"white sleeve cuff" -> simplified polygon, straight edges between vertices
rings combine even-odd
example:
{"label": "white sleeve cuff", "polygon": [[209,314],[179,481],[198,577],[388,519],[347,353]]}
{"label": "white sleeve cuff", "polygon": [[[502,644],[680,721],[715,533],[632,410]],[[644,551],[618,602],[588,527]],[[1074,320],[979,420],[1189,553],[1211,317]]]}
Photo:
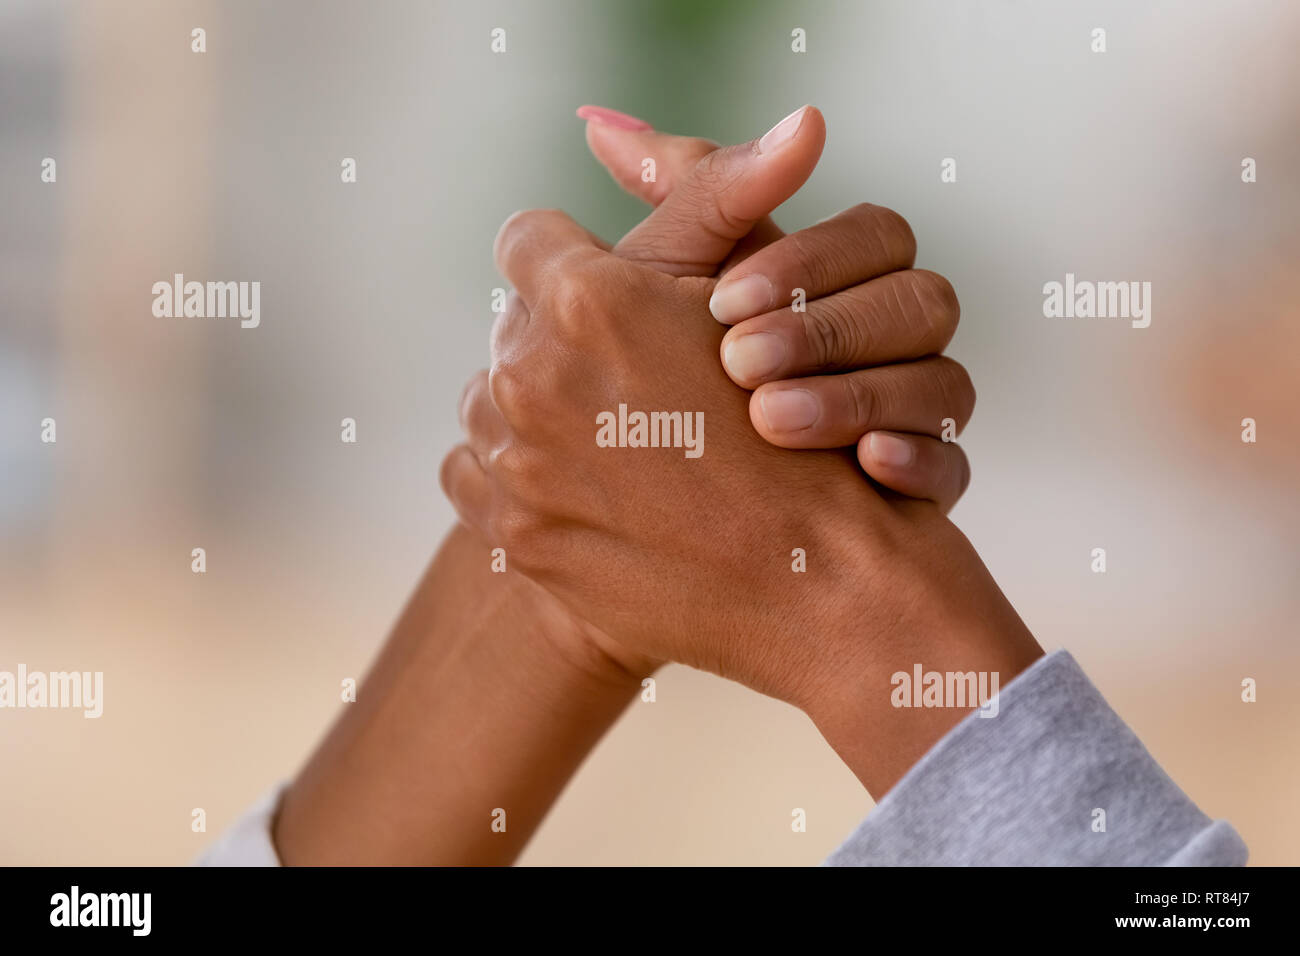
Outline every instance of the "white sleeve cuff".
{"label": "white sleeve cuff", "polygon": [[277,867],[281,865],[272,840],[272,826],[285,786],[279,785],[260,799],[226,830],[217,841],[201,855],[194,865],[212,867]]}

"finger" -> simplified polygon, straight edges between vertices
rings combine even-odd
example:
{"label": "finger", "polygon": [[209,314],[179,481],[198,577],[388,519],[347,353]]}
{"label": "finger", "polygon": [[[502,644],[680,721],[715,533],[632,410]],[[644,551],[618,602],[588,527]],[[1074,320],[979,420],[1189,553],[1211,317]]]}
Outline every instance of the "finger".
{"label": "finger", "polygon": [[487,518],[489,514],[490,494],[486,473],[471,449],[466,445],[457,445],[443,460],[439,475],[441,487],[464,523],[484,534],[487,530]]}
{"label": "finger", "polygon": [[528,210],[514,213],[501,227],[494,243],[494,256],[498,269],[515,287],[526,305],[536,302],[548,282],[575,257],[598,254],[603,250],[600,241],[560,210]]}
{"label": "finger", "polygon": [[[643,121],[601,107],[583,106],[576,112],[579,117],[587,120],[586,139],[591,152],[624,190],[652,206],[658,206],[703,157],[719,148],[718,144],[706,139],[673,135],[656,131]],[[653,170],[653,178],[646,178]]]}
{"label": "finger", "polygon": [[486,462],[492,449],[499,444],[507,429],[504,418],[493,403],[490,395],[489,374],[487,370],[480,370],[467,383],[462,393],[458,411],[461,426],[467,437],[467,443],[481,463]]}
{"label": "finger", "polygon": [[754,227],[750,232],[739,241],[718,272],[725,276],[729,271],[760,250],[782,238],[786,234],[766,215]]}
{"label": "finger", "polygon": [[[703,138],[681,136],[655,131],[645,121],[603,107],[583,106],[577,112],[577,116],[587,120],[586,139],[591,152],[624,190],[652,206],[658,206],[680,183],[703,157],[720,148],[715,142]],[[783,231],[765,215],[739,243],[723,266],[723,272],[783,236]],[[653,177],[647,182],[647,169],[653,169]],[[653,166],[648,168],[646,160],[653,160]]]}
{"label": "finger", "polygon": [[531,318],[530,311],[516,291],[512,289],[507,296],[504,309],[493,322],[489,337],[490,355],[494,362],[507,353],[507,344],[519,341],[522,330],[526,328]]}
{"label": "finger", "polygon": [[923,435],[877,430],[862,436],[857,445],[858,460],[869,476],[886,487],[906,496],[934,501],[946,514],[954,505],[969,485],[970,469],[968,459],[959,445]]}
{"label": "finger", "polygon": [[614,247],[615,253],[673,275],[713,275],[743,237],[764,217],[793,194],[808,179],[820,156],[825,137],[825,123],[819,111],[809,105],[788,116],[757,141],[716,150],[704,156],[657,208]]}
{"label": "finger", "polygon": [[753,389],[764,382],[812,373],[860,368],[913,359],[941,352],[954,334],[959,317],[959,304],[951,285],[940,275],[922,269],[891,273],[828,296],[810,301],[802,313],[787,308],[766,313],[732,327],[722,339],[722,359],[729,376],[740,386]]}
{"label": "finger", "polygon": [[853,445],[867,431],[886,429],[941,436],[949,419],[955,435],[969,420],[976,398],[969,375],[960,364],[944,356],[841,374],[792,379],[764,384],[751,395],[750,417],[757,430],[769,442],[786,448],[833,448]]}
{"label": "finger", "polygon": [[789,306],[800,288],[808,301],[894,271],[911,268],[916,254],[916,242],[908,223],[899,214],[883,207],[863,203],[809,228],[792,233],[764,248],[727,273],[718,284],[709,303],[715,319],[729,325],[764,312]]}

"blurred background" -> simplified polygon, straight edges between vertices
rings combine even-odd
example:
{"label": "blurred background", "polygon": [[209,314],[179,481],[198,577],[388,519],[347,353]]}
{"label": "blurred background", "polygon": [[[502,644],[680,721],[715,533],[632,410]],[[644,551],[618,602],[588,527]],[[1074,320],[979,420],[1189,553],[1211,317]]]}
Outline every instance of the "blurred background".
{"label": "blurred background", "polygon": [[[970,368],[981,402],[964,438],[975,480],[954,514],[1045,648],[1068,647],[1173,777],[1212,816],[1231,820],[1260,864],[1300,863],[1300,511],[1294,497],[1300,473],[1300,308],[1296,292],[1300,210],[1300,7],[1293,3],[637,2],[60,2],[0,0],[0,669],[104,671],[104,717],[59,710],[0,710],[0,863],[169,864],[188,862],[265,789],[293,774],[339,708],[339,680],[361,676],[452,518],[436,484],[437,462],[457,439],[456,402],[465,378],[486,363],[494,232],[516,208],[556,205],[611,240],[644,214],[589,157],[574,107],[590,101],[628,111],[663,129],[733,142],[753,137],[805,102],[823,109],[830,133],[819,171],[776,217],[794,230],[863,200],[895,207],[914,225],[922,264],[954,281],[965,315],[950,352]],[[800,712],[707,675],[672,667],[662,674],[655,706],[634,705],[589,760],[528,850],[523,863],[816,864],[870,809],[870,800]],[[261,281],[261,325],[153,318],[151,284],[180,272],[193,279]],[[1042,286],[1069,271],[1084,279],[1152,281],[1154,321],[1044,319]],[[339,442],[341,418],[357,420],[358,444]],[[341,158],[357,159],[358,183],[340,183]],[[790,808],[807,810],[808,833],[791,833]],[[1242,418],[1258,420],[1258,444],[1241,443]],[[1092,548],[1107,548],[1108,573],[1090,572]],[[1258,681],[1258,703],[1240,702],[1242,678]],[[192,548],[206,548],[207,574],[190,572]],[[1241,182],[1242,158],[1258,161],[1258,183]],[[1092,28],[1106,28],[1107,53],[1090,52]],[[44,417],[57,419],[57,444],[39,440]],[[207,53],[190,52],[192,28],[206,29]],[[939,182],[945,157],[957,159],[957,183]],[[57,160],[57,184],[40,181],[43,158]],[[207,834],[190,831],[194,807],[207,810]],[[792,29],[806,30],[807,53],[791,53]],[[488,48],[495,27],[506,29],[507,53]]]}

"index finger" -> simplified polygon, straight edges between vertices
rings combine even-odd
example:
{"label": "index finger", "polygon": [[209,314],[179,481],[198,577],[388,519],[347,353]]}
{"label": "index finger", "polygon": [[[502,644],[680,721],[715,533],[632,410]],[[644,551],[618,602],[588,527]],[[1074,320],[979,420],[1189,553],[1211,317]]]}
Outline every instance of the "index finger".
{"label": "index finger", "polygon": [[710,310],[719,322],[731,324],[790,305],[800,289],[808,301],[885,274],[911,267],[916,255],[916,240],[906,220],[891,209],[863,202],[813,226],[780,238],[740,263],[721,278],[710,301]]}

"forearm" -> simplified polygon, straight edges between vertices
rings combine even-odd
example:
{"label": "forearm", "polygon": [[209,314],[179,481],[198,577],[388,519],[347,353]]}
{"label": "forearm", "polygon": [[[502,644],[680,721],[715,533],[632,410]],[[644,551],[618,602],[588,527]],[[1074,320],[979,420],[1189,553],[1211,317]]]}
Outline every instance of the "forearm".
{"label": "forearm", "polygon": [[831,865],[986,866],[990,865],[1187,866],[1244,865],[1248,850],[1229,824],[1211,819],[1174,783],[1067,653],[1060,651],[1036,662],[1002,691],[995,720],[969,714],[919,761],[826,862]]}
{"label": "forearm", "polygon": [[[876,800],[880,800],[925,753],[980,703],[966,698],[961,706],[949,699],[916,707],[910,683],[906,701],[900,701],[900,687],[891,680],[897,674],[931,673],[984,676],[984,687],[993,695],[1042,656],[1043,651],[1004,596],[967,539],[946,519],[928,516],[917,522],[916,542],[925,546],[897,554],[889,580],[864,581],[861,570],[846,556],[841,566],[846,569],[833,585],[843,609],[831,618],[839,622],[825,641],[811,680],[791,680],[801,688],[799,705]],[[862,604],[861,595],[874,589],[909,595],[903,613],[882,614]]]}
{"label": "forearm", "polygon": [[[635,693],[640,679],[565,630],[579,627],[531,582],[513,572],[492,573],[488,548],[459,526],[446,539],[360,691],[285,794],[273,831],[277,852],[285,864],[505,864],[515,859],[577,767]],[[504,833],[493,830],[493,812],[505,810]]]}

